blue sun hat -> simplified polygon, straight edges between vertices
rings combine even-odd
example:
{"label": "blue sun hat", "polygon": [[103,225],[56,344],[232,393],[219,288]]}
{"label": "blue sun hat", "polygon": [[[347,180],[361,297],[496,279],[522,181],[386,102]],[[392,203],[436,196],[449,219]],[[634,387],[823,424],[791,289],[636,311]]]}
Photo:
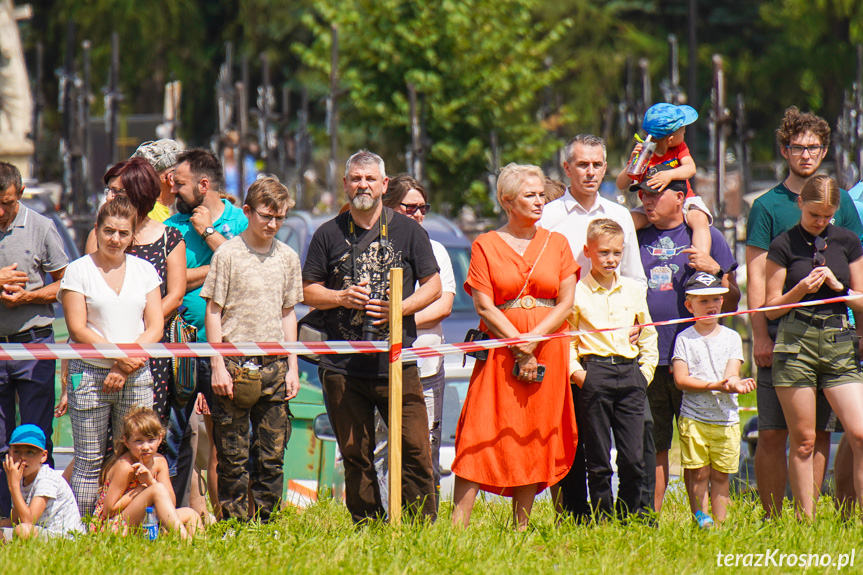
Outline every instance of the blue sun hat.
{"label": "blue sun hat", "polygon": [[46,440],[44,432],[38,426],[31,424],[24,424],[16,428],[13,432],[8,445],[29,445],[37,447],[42,450],[46,450]]}
{"label": "blue sun hat", "polygon": [[650,107],[645,114],[642,123],[642,127],[654,140],[663,138],[673,133],[682,127],[694,123],[698,118],[698,114],[696,110],[690,106],[686,105],[676,105],[665,103],[658,103]]}

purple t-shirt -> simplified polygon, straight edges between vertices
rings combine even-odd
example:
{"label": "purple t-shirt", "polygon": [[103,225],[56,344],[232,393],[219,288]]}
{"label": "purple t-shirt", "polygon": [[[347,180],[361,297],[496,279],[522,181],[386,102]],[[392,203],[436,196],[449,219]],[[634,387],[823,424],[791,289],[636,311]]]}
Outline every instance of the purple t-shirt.
{"label": "purple t-shirt", "polygon": [[[666,230],[661,230],[652,225],[639,231],[637,235],[642,263],[648,283],[647,296],[648,307],[653,321],[659,321],[691,316],[685,306],[685,284],[696,271],[688,265],[689,255],[682,252],[691,246],[692,230],[682,223],[680,226]],[[692,325],[687,323],[667,326],[657,326],[658,337],[659,365],[670,365],[676,334]],[[715,228],[711,227],[711,256],[724,270],[729,271],[736,267],[736,261],[722,234]]]}

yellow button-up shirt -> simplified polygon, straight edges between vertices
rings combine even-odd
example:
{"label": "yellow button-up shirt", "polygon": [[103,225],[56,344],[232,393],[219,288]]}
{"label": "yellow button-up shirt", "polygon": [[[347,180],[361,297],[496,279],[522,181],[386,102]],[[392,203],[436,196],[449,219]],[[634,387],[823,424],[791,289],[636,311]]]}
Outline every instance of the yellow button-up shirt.
{"label": "yellow button-up shirt", "polygon": [[576,284],[573,310],[567,319],[572,331],[620,328],[615,330],[574,336],[571,341],[570,360],[570,374],[584,369],[579,361],[584,355],[610,356],[615,355],[630,358],[638,357],[640,369],[647,382],[651,382],[658,362],[657,331],[653,326],[641,329],[637,345],[630,344],[629,337],[631,327],[636,324],[652,323],[647,305],[645,288],[636,281],[619,275],[615,272],[612,288],[608,289],[602,287],[590,272]]}

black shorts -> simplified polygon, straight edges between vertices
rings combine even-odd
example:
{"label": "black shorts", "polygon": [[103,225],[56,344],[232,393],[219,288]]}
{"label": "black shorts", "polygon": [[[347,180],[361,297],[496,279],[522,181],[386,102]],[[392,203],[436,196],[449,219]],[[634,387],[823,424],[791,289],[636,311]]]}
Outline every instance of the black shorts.
{"label": "black shorts", "polygon": [[675,419],[679,417],[683,393],[676,386],[669,366],[659,365],[656,370],[652,383],[647,387],[647,396],[651,413],[654,421],[653,430],[655,449],[657,453],[670,450],[674,432]]}

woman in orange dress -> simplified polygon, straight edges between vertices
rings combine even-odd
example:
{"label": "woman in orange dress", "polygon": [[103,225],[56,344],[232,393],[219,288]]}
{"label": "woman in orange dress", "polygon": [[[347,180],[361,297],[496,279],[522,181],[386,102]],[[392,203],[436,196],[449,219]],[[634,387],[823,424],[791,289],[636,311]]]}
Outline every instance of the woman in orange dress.
{"label": "woman in orange dress", "polygon": [[[535,495],[563,478],[571,467],[578,442],[572,395],[568,378],[569,340],[565,338],[489,350],[488,360],[476,362],[457,429],[456,454],[452,469],[455,474],[453,525],[467,525],[479,489],[513,498],[513,517],[518,529],[526,528]],[[565,236],[537,227],[544,204],[544,174],[537,166],[511,164],[502,169],[497,184],[498,200],[507,213],[508,223],[497,230],[479,236],[473,244],[470,267],[464,288],[472,297],[482,321],[479,328],[494,338],[515,337],[521,334],[542,335],[566,331],[565,319],[572,309],[578,267]],[[544,376],[539,377],[539,365],[544,367]]]}

